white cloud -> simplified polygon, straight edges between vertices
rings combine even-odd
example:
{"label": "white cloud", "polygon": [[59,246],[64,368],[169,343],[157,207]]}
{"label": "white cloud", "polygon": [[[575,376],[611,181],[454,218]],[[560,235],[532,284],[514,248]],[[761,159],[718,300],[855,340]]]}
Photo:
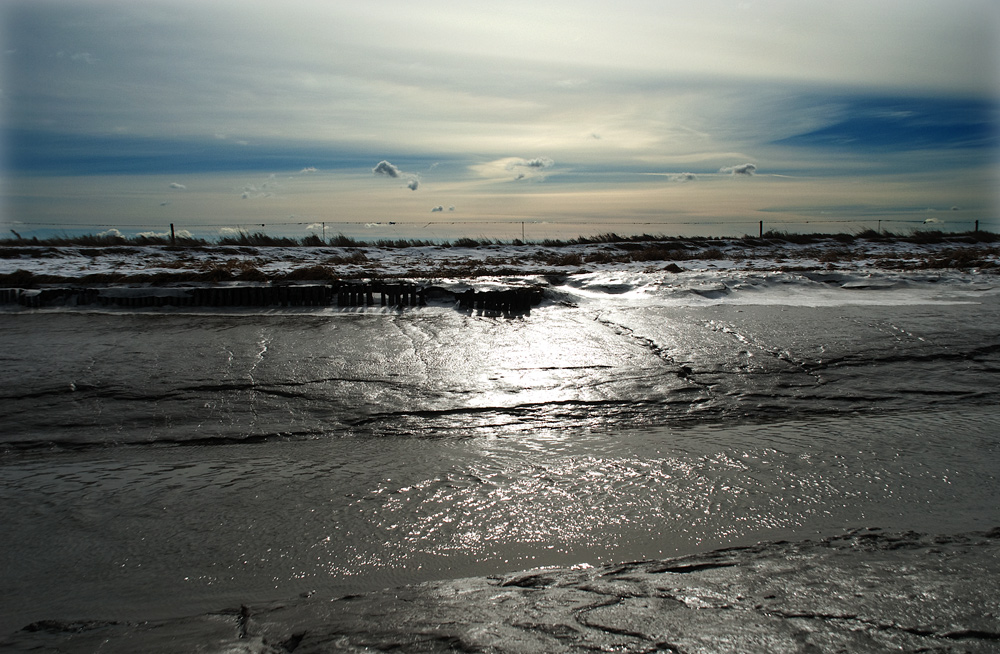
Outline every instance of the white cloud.
{"label": "white cloud", "polygon": [[444,207],[440,205],[438,206],[431,208],[431,212],[442,212],[444,211]]}
{"label": "white cloud", "polygon": [[306,167],[301,170],[300,173],[305,173],[305,174],[318,172],[318,169],[315,167]]}
{"label": "white cloud", "polygon": [[683,182],[693,181],[697,180],[697,176],[695,174],[688,172],[672,174],[667,178],[671,181],[684,183]]}
{"label": "white cloud", "polygon": [[732,175],[740,175],[751,176],[755,174],[757,168],[755,164],[751,163],[746,163],[738,165],[720,168],[719,172],[723,174]]}
{"label": "white cloud", "polygon": [[125,236],[116,228],[111,228],[105,231],[100,232],[96,235],[100,237],[103,236],[119,237],[122,238]]}
{"label": "white cloud", "polygon": [[420,182],[417,176],[409,173],[405,173],[397,166],[391,163],[386,160],[382,160],[372,169],[372,173],[379,176],[383,176],[393,178],[399,178],[404,175],[407,179],[406,187],[413,191],[418,189]]}
{"label": "white cloud", "polygon": [[169,184],[169,188],[179,190],[186,190],[186,186],[182,184],[174,182]]}

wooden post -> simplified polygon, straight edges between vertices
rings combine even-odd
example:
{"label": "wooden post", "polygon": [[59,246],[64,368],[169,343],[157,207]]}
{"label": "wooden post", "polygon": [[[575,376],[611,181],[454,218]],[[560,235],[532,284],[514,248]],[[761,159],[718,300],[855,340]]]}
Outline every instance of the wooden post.
{"label": "wooden post", "polygon": [[975,228],[974,230],[977,234],[979,230],[979,222],[978,218],[975,222]]}
{"label": "wooden post", "polygon": [[763,223],[762,219],[759,223],[759,237],[762,238],[763,236]]}
{"label": "wooden post", "polygon": [[175,234],[174,225],[172,222],[170,225],[170,231],[171,237],[170,241],[172,246],[176,245],[175,244]]}

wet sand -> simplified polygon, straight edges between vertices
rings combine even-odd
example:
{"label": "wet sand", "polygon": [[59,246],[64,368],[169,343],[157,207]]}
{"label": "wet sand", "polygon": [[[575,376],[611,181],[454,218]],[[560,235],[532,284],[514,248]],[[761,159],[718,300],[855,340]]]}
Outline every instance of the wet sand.
{"label": "wet sand", "polygon": [[123,623],[43,621],[26,626],[0,644],[11,651],[110,652],[174,652],[197,651],[284,653],[388,651],[421,652],[552,652],[616,651],[625,652],[881,652],[885,651],[1000,652],[1000,527],[987,532],[940,535],[859,530],[819,541],[773,542],[671,559],[586,568],[543,568],[510,575],[432,582],[337,599],[315,595],[286,602],[241,605],[225,611],[164,622]]}

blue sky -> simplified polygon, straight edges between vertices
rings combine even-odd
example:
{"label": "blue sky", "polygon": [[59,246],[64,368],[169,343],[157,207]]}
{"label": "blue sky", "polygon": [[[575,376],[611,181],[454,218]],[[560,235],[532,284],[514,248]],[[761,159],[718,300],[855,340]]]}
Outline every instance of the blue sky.
{"label": "blue sky", "polygon": [[208,233],[226,226],[259,226],[305,234],[319,223],[355,236],[503,235],[522,220],[546,230],[687,233],[751,233],[758,220],[794,231],[855,231],[877,220],[898,220],[901,231],[924,223],[964,231],[977,219],[997,230],[1000,102],[1000,7],[987,0],[825,3],[800,1],[451,2],[447,1],[363,3],[153,0],[8,0],[0,8],[3,29],[0,122],[3,137],[2,230],[121,228],[124,232],[161,231],[170,223]]}

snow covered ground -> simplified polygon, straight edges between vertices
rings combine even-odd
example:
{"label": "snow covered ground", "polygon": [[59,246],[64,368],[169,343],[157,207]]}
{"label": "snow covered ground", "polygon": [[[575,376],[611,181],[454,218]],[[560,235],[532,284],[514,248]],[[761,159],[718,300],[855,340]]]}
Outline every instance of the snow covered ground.
{"label": "snow covered ground", "polygon": [[349,247],[285,247],[207,246],[200,247],[132,246],[87,247],[83,246],[10,246],[0,250],[0,284],[19,271],[41,276],[97,283],[156,283],[235,280],[262,281],[291,277],[295,279],[370,278],[413,278],[417,279],[503,277],[528,275],[601,273],[610,271],[635,273],[740,270],[826,271],[847,270],[860,271],[958,268],[972,272],[996,272],[1000,262],[1000,247],[994,244],[950,240],[924,244],[895,240],[855,240],[848,242],[830,238],[804,244],[767,239],[703,239],[561,245],[487,245],[476,247],[436,246],[393,248],[371,246]]}

